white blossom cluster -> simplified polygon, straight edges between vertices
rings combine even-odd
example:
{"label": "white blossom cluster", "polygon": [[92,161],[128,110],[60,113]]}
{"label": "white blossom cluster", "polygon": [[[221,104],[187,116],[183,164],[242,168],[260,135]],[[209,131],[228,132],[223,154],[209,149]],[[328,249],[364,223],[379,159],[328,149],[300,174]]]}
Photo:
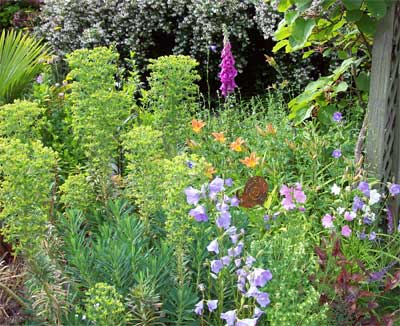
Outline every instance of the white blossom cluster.
{"label": "white blossom cluster", "polygon": [[[119,51],[128,54],[130,50],[136,52],[136,58],[139,64],[146,64],[146,59],[170,53],[181,54],[189,54],[202,63],[206,62],[210,45],[215,44],[220,51],[222,47],[222,29],[223,23],[227,26],[232,42],[238,45],[233,51],[237,62],[237,67],[240,72],[245,66],[247,62],[245,53],[255,47],[251,42],[252,33],[259,33],[266,39],[271,37],[276,26],[280,19],[280,15],[268,4],[263,0],[46,0],[41,12],[41,23],[37,29],[37,33],[48,40],[53,46],[57,53],[63,55],[75,49],[115,43]],[[167,49],[165,44],[169,44]]]}

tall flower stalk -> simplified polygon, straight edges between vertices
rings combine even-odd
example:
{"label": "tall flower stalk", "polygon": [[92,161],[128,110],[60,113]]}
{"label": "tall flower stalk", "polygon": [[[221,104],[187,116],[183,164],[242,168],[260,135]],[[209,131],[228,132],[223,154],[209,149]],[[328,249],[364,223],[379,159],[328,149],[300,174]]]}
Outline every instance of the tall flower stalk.
{"label": "tall flower stalk", "polygon": [[223,96],[226,97],[231,93],[232,93],[237,86],[235,82],[235,78],[237,75],[237,71],[235,67],[235,61],[231,51],[231,45],[229,39],[228,33],[225,26],[224,28],[224,47],[222,51],[221,58],[222,60],[220,66],[221,70],[219,76],[221,83],[220,89]]}

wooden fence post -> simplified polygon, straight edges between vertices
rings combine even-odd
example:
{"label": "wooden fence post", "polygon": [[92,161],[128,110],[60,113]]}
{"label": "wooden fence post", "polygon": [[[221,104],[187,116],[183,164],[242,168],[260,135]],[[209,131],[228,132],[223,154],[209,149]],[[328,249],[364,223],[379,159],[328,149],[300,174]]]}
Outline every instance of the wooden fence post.
{"label": "wooden fence post", "polygon": [[[371,75],[370,94],[367,113],[368,129],[366,141],[366,160],[368,173],[373,176],[384,182],[395,182],[400,183],[400,71],[400,1],[393,1],[393,4],[378,26],[372,53],[372,68]],[[399,200],[391,202],[391,206],[394,216],[398,216],[399,210]]]}

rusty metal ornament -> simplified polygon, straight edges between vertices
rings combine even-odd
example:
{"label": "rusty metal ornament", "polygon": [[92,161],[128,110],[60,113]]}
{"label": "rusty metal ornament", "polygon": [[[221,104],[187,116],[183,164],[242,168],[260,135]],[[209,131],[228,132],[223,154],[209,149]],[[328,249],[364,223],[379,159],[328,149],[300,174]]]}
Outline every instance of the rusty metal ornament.
{"label": "rusty metal ornament", "polygon": [[266,199],[268,191],[268,185],[264,178],[257,176],[248,179],[243,192],[239,199],[240,199],[240,207],[251,208],[257,205],[263,205]]}

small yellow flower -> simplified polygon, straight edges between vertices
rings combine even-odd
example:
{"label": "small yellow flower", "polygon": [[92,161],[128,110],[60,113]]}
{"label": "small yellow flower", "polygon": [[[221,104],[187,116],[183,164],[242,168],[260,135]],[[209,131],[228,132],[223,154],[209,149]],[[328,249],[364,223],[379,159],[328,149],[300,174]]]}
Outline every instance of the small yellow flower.
{"label": "small yellow flower", "polygon": [[244,140],[240,137],[235,140],[235,141],[230,144],[230,148],[234,151],[239,152],[243,151],[243,147],[241,146],[245,143]]}
{"label": "small yellow flower", "polygon": [[245,159],[239,161],[241,162],[245,165],[250,168],[254,168],[257,164],[258,166],[259,157],[257,157],[255,152],[252,152],[249,157],[245,157]]}
{"label": "small yellow flower", "polygon": [[201,120],[197,120],[193,119],[191,123],[192,125],[192,129],[195,133],[199,133],[201,130],[206,124],[206,123]]}
{"label": "small yellow flower", "polygon": [[213,132],[212,135],[215,139],[216,141],[221,143],[225,143],[225,139],[224,132],[219,133],[215,132]]}

